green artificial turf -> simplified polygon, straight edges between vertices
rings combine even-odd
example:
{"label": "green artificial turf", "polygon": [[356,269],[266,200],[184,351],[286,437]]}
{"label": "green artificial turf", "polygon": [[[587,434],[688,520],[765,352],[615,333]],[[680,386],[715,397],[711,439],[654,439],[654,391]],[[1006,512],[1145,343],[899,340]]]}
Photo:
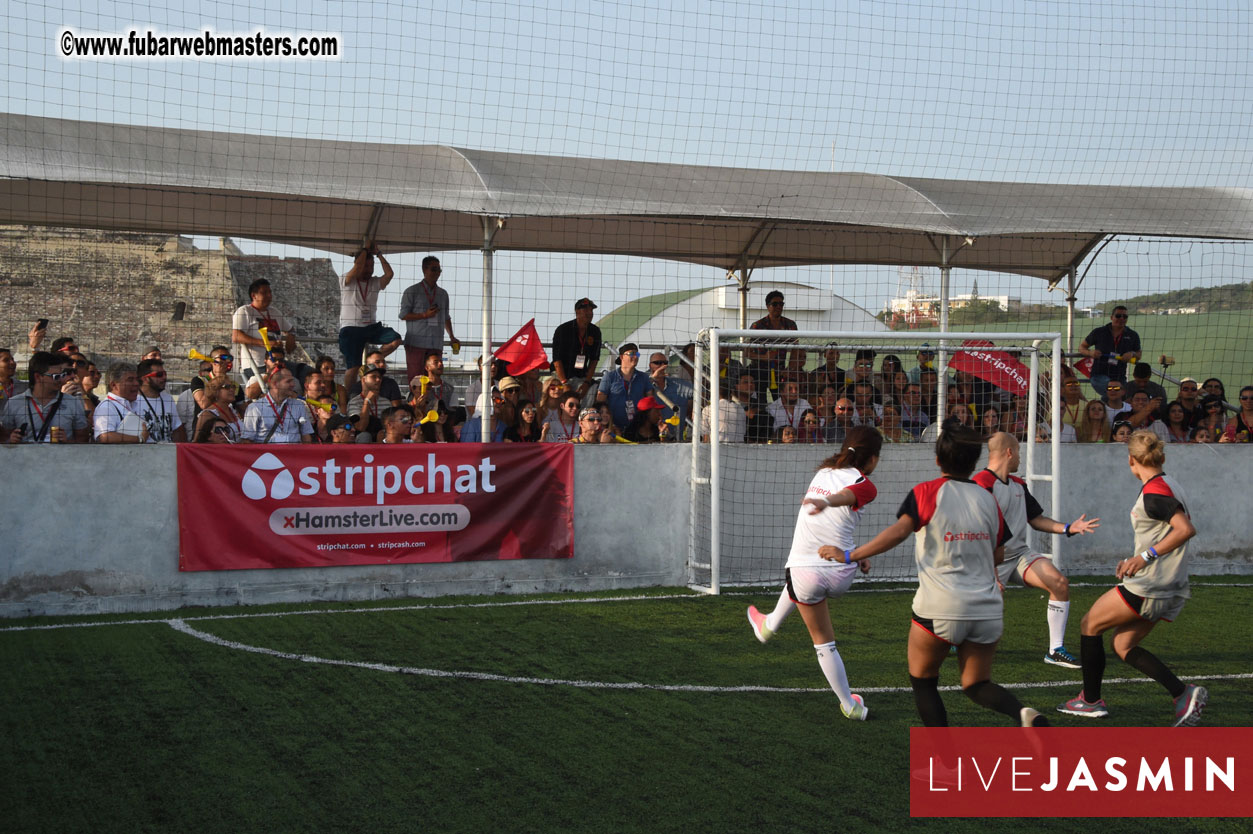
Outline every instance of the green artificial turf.
{"label": "green artificial turf", "polygon": [[[961,824],[951,820],[910,820],[908,813],[908,727],[918,725],[909,693],[867,693],[872,720],[858,724],[843,719],[821,675],[798,615],[766,646],[754,641],[743,614],[749,601],[769,609],[778,589],[705,598],[677,589],[628,600],[589,602],[584,594],[555,599],[563,604],[491,605],[518,598],[458,598],[373,606],[318,606],[329,613],[298,614],[302,607],[271,607],[267,618],[257,609],[177,612],[190,627],[241,644],[328,659],[424,669],[612,684],[799,687],[803,692],[695,692],[600,688],[438,677],[302,662],[209,644],[155,620],[36,631],[0,631],[5,828],[14,831],[778,831],[952,831]],[[1159,628],[1145,642],[1182,676],[1246,673],[1251,626],[1229,612],[1246,609],[1251,588],[1201,584],[1178,623]],[[854,689],[907,686],[903,657],[911,593],[874,590],[853,591],[833,606],[836,632]],[[1053,713],[1052,706],[1078,691],[1079,672],[1044,665],[1044,600],[1038,592],[1014,588],[1006,595],[1006,630],[994,673],[999,682],[1075,683],[1019,690],[1019,697],[1069,727],[1084,721]],[[1171,701],[1155,683],[1107,685],[1112,725],[1162,726],[1172,715]],[[1204,725],[1247,726],[1253,713],[1249,680],[1215,680]],[[1001,726],[1004,720],[951,691],[944,695],[954,725]],[[985,831],[1075,831],[1075,820],[992,820],[977,823]],[[1178,831],[1179,821],[1100,820],[1101,831]],[[1077,587],[1069,635],[1076,650],[1078,617],[1105,587]],[[1190,820],[1189,831],[1247,831],[1244,821]],[[1140,677],[1111,656],[1106,677]],[[945,667],[941,684],[956,683],[956,660]],[[44,619],[1,623],[5,628],[55,622]],[[108,622],[59,618],[59,623]]]}

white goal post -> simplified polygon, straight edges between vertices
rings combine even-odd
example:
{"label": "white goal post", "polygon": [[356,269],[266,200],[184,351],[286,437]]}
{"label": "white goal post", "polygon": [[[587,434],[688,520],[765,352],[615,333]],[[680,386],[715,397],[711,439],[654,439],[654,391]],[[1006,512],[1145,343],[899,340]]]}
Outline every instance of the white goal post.
{"label": "white goal post", "polygon": [[[1053,370],[1061,367],[1062,337],[1060,333],[1003,332],[773,331],[709,328],[698,334],[693,386],[689,556],[689,586],[716,595],[724,585],[756,585],[780,583],[800,499],[819,461],[838,450],[832,446],[717,443],[723,411],[720,352],[728,347],[736,351],[754,348],[821,350],[833,347],[847,354],[859,349],[910,351],[910,358],[924,342],[937,352],[937,379],[946,380],[949,355],[962,350],[964,341],[991,342],[994,352],[1018,355],[1029,368],[1027,427],[1022,477],[1040,498],[1036,485],[1049,484],[1046,512],[1056,515],[1060,503],[1059,444],[1061,436],[1060,373],[1050,373],[1047,398],[1050,429],[1047,473],[1042,470],[1034,427],[1039,423],[1041,355]],[[895,510],[912,485],[935,476],[934,451],[931,443],[887,444],[875,478],[880,498],[866,511],[859,534],[872,535],[894,519]],[[911,541],[875,560],[885,566],[881,579],[910,580],[915,578]],[[946,385],[937,385],[936,424],[942,422],[947,398]],[[702,439],[702,415],[708,397],[709,410],[708,443]],[[1051,556],[1061,567],[1059,552]]]}

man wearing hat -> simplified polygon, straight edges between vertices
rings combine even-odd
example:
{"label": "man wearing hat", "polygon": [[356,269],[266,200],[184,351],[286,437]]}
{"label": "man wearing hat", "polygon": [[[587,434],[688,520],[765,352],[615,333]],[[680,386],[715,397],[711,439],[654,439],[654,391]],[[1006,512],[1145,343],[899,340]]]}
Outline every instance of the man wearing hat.
{"label": "man wearing hat", "polygon": [[355,442],[355,428],[347,416],[336,413],[327,418],[325,425],[327,436],[327,442],[335,444],[350,444]]}
{"label": "man wearing hat", "polygon": [[923,369],[936,369],[936,355],[934,349],[927,343],[922,343],[917,352],[917,366],[908,371],[909,379],[911,383],[920,384]]}
{"label": "man wearing hat", "polygon": [[652,382],[648,375],[637,370],[639,359],[639,349],[635,343],[626,343],[621,346],[619,356],[619,368],[608,370],[602,377],[596,399],[597,403],[605,402],[609,404],[615,426],[622,432],[630,424],[635,415],[638,402],[653,391]]}
{"label": "man wearing hat", "polygon": [[584,398],[588,395],[600,355],[603,341],[600,329],[592,323],[593,313],[597,306],[588,298],[582,298],[574,303],[575,318],[557,327],[552,340],[554,373],[561,382]]}
{"label": "man wearing hat", "polygon": [[598,409],[591,407],[580,410],[578,424],[580,433],[569,442],[575,443],[601,443],[601,417]]}

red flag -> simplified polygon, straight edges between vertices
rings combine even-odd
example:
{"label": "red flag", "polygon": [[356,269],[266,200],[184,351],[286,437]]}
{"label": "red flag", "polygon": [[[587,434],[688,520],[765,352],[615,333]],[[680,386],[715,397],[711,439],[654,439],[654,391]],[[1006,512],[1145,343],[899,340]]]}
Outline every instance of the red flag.
{"label": "red flag", "polygon": [[1074,363],[1074,369],[1090,379],[1094,360],[1090,357],[1087,357],[1078,362]]}
{"label": "red flag", "polygon": [[549,361],[534,325],[534,319],[532,319],[492,354],[496,359],[508,362],[507,371],[510,376],[520,376],[533,369],[549,367]]}
{"label": "red flag", "polygon": [[1029,389],[1030,369],[1025,365],[1006,352],[989,349],[995,347],[992,342],[968,340],[963,343],[963,350],[955,353],[948,365],[955,370],[969,373],[1012,393],[1026,395]]}

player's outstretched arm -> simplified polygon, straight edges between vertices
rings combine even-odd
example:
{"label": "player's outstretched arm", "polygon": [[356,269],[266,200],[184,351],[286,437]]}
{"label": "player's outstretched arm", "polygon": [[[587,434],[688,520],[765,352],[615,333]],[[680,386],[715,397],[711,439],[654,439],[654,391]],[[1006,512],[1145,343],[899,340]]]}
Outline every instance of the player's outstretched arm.
{"label": "player's outstretched arm", "polygon": [[1064,534],[1069,536],[1086,534],[1100,526],[1100,518],[1087,519],[1086,513],[1068,524],[1064,524],[1058,521],[1043,515],[1033,518],[1029,523],[1034,529],[1053,534]]}

